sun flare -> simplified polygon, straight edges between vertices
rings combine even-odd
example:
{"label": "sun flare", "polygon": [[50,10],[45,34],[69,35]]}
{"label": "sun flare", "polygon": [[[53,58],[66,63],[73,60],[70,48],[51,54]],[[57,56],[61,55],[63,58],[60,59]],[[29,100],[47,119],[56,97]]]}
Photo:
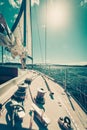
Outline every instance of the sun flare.
{"label": "sun flare", "polygon": [[47,9],[47,25],[52,28],[56,28],[61,29],[67,27],[69,25],[70,17],[70,3],[69,5],[66,1],[66,4],[65,2],[61,2],[53,3],[53,1]]}

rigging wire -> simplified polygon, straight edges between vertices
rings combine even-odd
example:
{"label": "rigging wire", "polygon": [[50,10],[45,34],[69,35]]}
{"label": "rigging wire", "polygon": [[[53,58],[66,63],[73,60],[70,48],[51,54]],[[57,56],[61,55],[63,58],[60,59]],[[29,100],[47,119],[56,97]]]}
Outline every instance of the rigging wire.
{"label": "rigging wire", "polygon": [[[84,111],[86,111],[87,113],[86,106],[87,106],[87,94],[86,93],[87,93],[87,91],[86,92],[83,92],[82,83],[81,84],[77,84],[75,87],[72,87],[75,88],[75,93],[77,93],[77,96],[74,95],[74,93],[72,93],[72,96],[78,101],[79,104],[81,105],[81,107],[84,109]],[[84,78],[87,79],[86,77],[83,76],[70,71],[68,73],[70,77],[66,79],[68,79],[68,81],[70,81],[70,86],[72,89],[71,84],[75,83],[76,81],[73,80],[71,81],[71,78],[70,78],[71,76],[70,75],[73,74],[73,77],[77,77],[75,79],[77,78],[77,82],[80,79]],[[80,78],[78,79],[78,78]],[[85,89],[85,90],[87,90]],[[81,80],[80,81],[81,81]],[[86,82],[85,82],[86,83]],[[74,84],[75,85],[75,84]],[[83,105],[84,104],[84,105]]]}
{"label": "rigging wire", "polygon": [[43,55],[42,50],[41,41],[39,29],[37,16],[37,10],[35,5],[34,11],[36,12],[36,23],[38,34],[39,43],[41,56],[42,64],[43,62]]}
{"label": "rigging wire", "polygon": [[46,7],[45,11],[46,9],[45,16],[45,64],[46,66],[47,58],[47,3],[46,1],[46,5],[45,9]]}
{"label": "rigging wire", "polygon": [[[78,92],[79,95],[76,97],[73,92],[71,93],[74,96],[74,98],[76,98],[81,106],[83,106],[84,109],[86,111],[86,106],[87,106],[87,91],[84,92],[82,87],[82,83],[78,84],[75,87],[74,86],[71,86],[72,84],[75,85],[75,84],[73,84],[74,83],[76,82],[76,78],[77,78],[77,81],[80,79],[84,78],[85,80],[87,80],[86,76],[83,76],[70,71],[69,71],[67,73],[69,77],[67,78],[67,83],[69,80],[70,84],[68,84],[68,83],[66,85],[68,87],[68,85],[70,85],[71,89],[74,88],[75,91],[74,91],[76,93]],[[75,77],[72,81],[71,78],[70,78],[73,73],[73,77],[72,78]],[[84,106],[80,104],[84,104]],[[65,68],[64,70],[67,69]],[[82,80],[80,80],[81,82]],[[78,79],[78,78],[80,78]],[[85,83],[86,84],[86,82]],[[85,89],[86,90],[86,88]],[[66,74],[65,74],[66,75]],[[77,82],[78,83],[78,82]],[[84,87],[84,86],[83,86]],[[86,87],[86,86],[85,86]]]}

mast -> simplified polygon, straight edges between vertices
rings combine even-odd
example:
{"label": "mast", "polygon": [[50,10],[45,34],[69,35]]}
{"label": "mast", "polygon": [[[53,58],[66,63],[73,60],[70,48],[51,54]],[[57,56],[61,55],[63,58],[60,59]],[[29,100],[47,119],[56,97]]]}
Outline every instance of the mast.
{"label": "mast", "polygon": [[26,0],[24,0],[24,43],[23,44],[25,48],[26,46]]}
{"label": "mast", "polygon": [[26,57],[30,59],[31,60],[33,60],[32,55],[32,44],[31,29],[32,31],[31,26],[31,0],[22,0],[22,2],[20,10],[18,15],[13,26],[11,30],[15,37],[19,37],[18,38],[23,46],[24,46],[24,49],[27,53]]}
{"label": "mast", "polygon": [[[31,0],[30,1],[30,18],[31,30],[31,34],[32,34],[32,20],[31,7]],[[32,69],[33,67],[33,39],[32,35],[31,36],[31,40],[32,44],[31,43],[32,53]]]}
{"label": "mast", "polygon": [[[29,51],[29,55],[32,57],[33,57],[33,45],[31,44],[33,44],[32,41],[32,22],[31,18],[32,20],[31,13],[31,0],[24,0],[24,44],[23,42],[24,47],[26,47]],[[32,59],[31,57],[32,63],[33,65],[33,58]]]}

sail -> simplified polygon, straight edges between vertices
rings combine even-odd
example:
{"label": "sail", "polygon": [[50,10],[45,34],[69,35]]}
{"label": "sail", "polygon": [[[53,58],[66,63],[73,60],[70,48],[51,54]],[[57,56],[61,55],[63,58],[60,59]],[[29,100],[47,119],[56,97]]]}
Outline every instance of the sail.
{"label": "sail", "polygon": [[2,14],[0,12],[0,33],[3,33],[8,35],[10,39],[9,33],[10,33],[8,29],[8,27],[4,18]]}
{"label": "sail", "polygon": [[[16,44],[15,49],[21,53],[21,52],[26,51],[27,58],[28,56],[31,60],[32,58],[32,50],[31,35],[31,30],[30,15],[30,0],[23,0],[21,6],[19,13],[11,30],[14,35],[14,36],[16,40]],[[21,55],[20,53],[19,55]]]}
{"label": "sail", "polygon": [[14,45],[14,40],[13,35],[12,35],[10,30],[5,20],[5,19],[1,13],[0,14],[0,46],[2,46],[10,48]]}

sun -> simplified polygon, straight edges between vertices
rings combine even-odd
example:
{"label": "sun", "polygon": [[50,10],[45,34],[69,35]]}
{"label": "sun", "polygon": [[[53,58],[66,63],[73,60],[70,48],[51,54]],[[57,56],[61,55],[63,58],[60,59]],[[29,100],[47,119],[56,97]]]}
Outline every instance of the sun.
{"label": "sun", "polygon": [[69,25],[70,19],[70,12],[71,12],[70,8],[70,4],[66,2],[62,2],[64,1],[60,2],[56,2],[58,3],[52,2],[51,2],[47,9],[47,25],[51,28],[56,28],[61,29],[65,28]]}

